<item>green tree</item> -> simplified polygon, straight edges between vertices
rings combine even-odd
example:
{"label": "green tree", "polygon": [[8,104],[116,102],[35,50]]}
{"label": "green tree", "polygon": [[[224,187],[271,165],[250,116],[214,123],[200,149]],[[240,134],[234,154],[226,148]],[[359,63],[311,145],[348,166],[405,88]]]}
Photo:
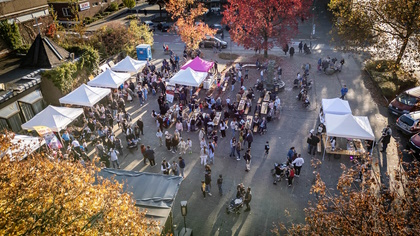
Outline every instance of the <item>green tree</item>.
{"label": "green tree", "polygon": [[[369,47],[378,58],[387,58],[395,60],[394,72],[402,65],[408,68],[412,68],[418,64],[419,54],[416,46],[419,42],[420,16],[420,2],[417,0],[379,0],[359,1],[337,0],[331,0],[329,7],[335,17],[335,30],[346,45],[361,47]],[[405,56],[408,59],[404,60]]]}
{"label": "green tree", "polygon": [[130,9],[134,8],[136,5],[136,0],[123,0],[123,2],[124,6],[125,6]]}

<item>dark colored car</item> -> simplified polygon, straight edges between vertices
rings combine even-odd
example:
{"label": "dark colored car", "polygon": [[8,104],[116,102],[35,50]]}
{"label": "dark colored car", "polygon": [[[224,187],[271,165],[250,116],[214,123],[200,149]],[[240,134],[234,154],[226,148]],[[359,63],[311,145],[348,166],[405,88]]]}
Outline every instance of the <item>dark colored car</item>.
{"label": "dark colored car", "polygon": [[414,153],[415,156],[418,157],[420,156],[420,133],[414,135],[410,138],[409,143],[409,144]]}
{"label": "dark colored car", "polygon": [[224,41],[215,37],[206,37],[201,43],[200,41],[199,47],[202,48],[213,48],[213,46],[215,46],[217,42],[220,42],[221,48],[227,48],[227,42]]}
{"label": "dark colored car", "polygon": [[218,31],[215,33],[219,34],[223,32],[223,28],[222,25],[218,24],[213,24],[209,26],[211,29],[214,29]]}
{"label": "dark colored car", "polygon": [[397,120],[396,125],[398,130],[402,131],[404,134],[408,135],[412,135],[420,132],[420,111],[415,111],[417,112],[413,112],[406,114],[401,115]]}
{"label": "dark colored car", "polygon": [[407,114],[407,113],[420,110],[420,87],[416,87],[408,90],[400,94],[394,99],[393,99],[389,105],[388,109],[392,114],[397,115]]}
{"label": "dark colored car", "polygon": [[163,32],[167,32],[171,27],[171,25],[165,22],[161,22],[157,25],[157,29]]}

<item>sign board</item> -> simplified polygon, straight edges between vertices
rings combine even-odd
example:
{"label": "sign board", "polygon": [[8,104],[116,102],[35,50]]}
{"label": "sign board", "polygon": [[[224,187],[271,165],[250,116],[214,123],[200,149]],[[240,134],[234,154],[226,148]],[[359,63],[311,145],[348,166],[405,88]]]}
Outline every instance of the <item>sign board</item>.
{"label": "sign board", "polygon": [[81,11],[85,10],[90,9],[90,3],[88,2],[83,2],[85,3],[80,3],[79,5],[80,11]]}
{"label": "sign board", "polygon": [[62,144],[61,143],[51,129],[45,126],[35,126],[33,127],[42,138],[44,138],[45,141],[48,147],[56,150],[62,148]]}
{"label": "sign board", "polygon": [[173,103],[174,97],[174,91],[171,91],[167,90],[166,93],[166,99],[168,102]]}

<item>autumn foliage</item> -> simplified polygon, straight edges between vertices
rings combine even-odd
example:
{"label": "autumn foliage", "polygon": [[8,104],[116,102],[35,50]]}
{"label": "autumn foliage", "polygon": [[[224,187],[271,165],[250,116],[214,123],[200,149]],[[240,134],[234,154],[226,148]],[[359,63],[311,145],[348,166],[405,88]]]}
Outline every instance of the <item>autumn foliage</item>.
{"label": "autumn foliage", "polygon": [[172,15],[172,19],[176,20],[175,26],[177,27],[176,31],[180,36],[182,41],[186,44],[187,48],[192,49],[196,49],[199,47],[199,43],[207,36],[213,36],[217,30],[210,29],[207,24],[198,20],[198,17],[202,16],[207,10],[202,3],[197,3],[193,0],[169,0],[169,2],[166,6],[166,10]]}
{"label": "autumn foliage", "polygon": [[311,192],[316,198],[315,202],[310,202],[308,207],[305,210],[306,216],[304,224],[293,224],[287,227],[282,224],[275,228],[274,233],[279,235],[285,232],[289,235],[420,235],[420,193],[419,189],[420,183],[420,166],[418,162],[414,162],[405,170],[402,168],[394,170],[395,180],[390,182],[389,187],[379,180],[380,175],[369,168],[370,160],[363,165],[357,165],[351,168],[347,168],[342,164],[343,173],[339,179],[336,190],[327,188],[320,175],[316,173],[316,179],[315,183],[312,187]]}
{"label": "autumn foliage", "polygon": [[268,50],[275,46],[283,46],[298,33],[298,24],[301,18],[305,18],[309,15],[310,0],[249,0],[245,1],[241,0],[228,0],[227,8],[223,13],[223,18],[222,23],[227,24],[230,28],[229,32],[232,40],[248,49],[264,50],[264,55],[267,56]]}
{"label": "autumn foliage", "polygon": [[[65,160],[49,160],[47,152],[42,151],[30,155],[24,161],[11,161],[8,155],[0,159],[0,235],[136,235],[159,235],[159,228],[156,223],[146,220],[145,213],[139,211],[130,195],[122,191],[122,185],[112,181],[96,178],[97,168],[88,164],[86,168],[78,163]],[[1,153],[10,148],[15,149],[10,141],[12,134],[0,135]],[[26,151],[18,155],[28,154]]]}

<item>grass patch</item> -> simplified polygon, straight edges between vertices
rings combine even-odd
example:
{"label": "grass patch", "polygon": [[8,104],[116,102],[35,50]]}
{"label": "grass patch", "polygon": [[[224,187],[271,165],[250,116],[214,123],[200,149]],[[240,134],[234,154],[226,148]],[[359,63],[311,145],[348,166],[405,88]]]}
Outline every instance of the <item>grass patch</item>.
{"label": "grass patch", "polygon": [[219,53],[218,55],[220,59],[227,60],[236,60],[239,56],[238,54],[224,53]]}
{"label": "grass patch", "polygon": [[393,61],[385,60],[380,60],[376,61],[371,61],[366,64],[365,69],[370,75],[373,81],[379,88],[384,96],[388,98],[392,98],[404,91],[411,88],[418,86],[418,80],[414,76],[407,73],[402,70],[401,69],[397,71],[397,78],[394,78],[393,74],[392,69],[394,65]]}

